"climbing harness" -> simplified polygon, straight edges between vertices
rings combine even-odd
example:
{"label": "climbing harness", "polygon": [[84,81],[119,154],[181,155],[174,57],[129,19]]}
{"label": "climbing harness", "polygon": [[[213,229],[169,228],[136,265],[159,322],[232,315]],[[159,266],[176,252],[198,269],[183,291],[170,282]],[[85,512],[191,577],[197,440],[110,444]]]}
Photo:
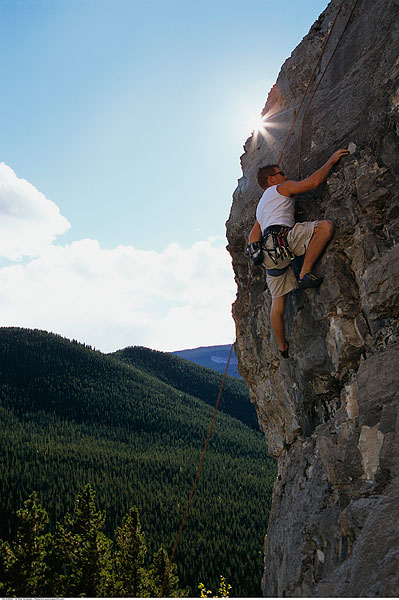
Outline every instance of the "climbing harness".
{"label": "climbing harness", "polygon": [[[265,229],[261,241],[255,241],[248,245],[246,252],[255,266],[263,264],[264,253],[267,254],[277,267],[279,261],[294,260],[295,256],[288,244],[287,235],[291,228],[283,225],[272,225]],[[290,265],[280,268],[270,269],[266,269],[267,273],[272,276],[277,276],[283,274]],[[270,247],[269,239],[273,245]]]}
{"label": "climbing harness", "polygon": [[[271,225],[265,229],[262,238],[262,247],[276,266],[280,260],[294,260],[295,256],[289,246],[287,238],[288,233],[292,227],[281,225]],[[269,275],[278,275],[282,273],[274,273],[274,271],[280,271],[284,272],[289,265],[283,269],[267,269]],[[270,247],[269,241],[270,237],[272,242],[272,247]]]}

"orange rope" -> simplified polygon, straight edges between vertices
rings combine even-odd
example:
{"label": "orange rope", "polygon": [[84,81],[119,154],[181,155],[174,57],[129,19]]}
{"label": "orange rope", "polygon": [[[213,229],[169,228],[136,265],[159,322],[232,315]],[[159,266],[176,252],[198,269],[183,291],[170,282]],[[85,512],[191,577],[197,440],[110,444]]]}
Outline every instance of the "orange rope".
{"label": "orange rope", "polygon": [[304,101],[314,77],[323,57],[326,47],[336,23],[345,1],[346,0],[342,0],[341,4],[335,16],[335,18],[328,34],[323,43],[318,60],[314,68],[304,93],[301,100],[299,107],[295,115],[290,129],[287,135],[286,139],[284,143],[277,162],[280,163],[282,159],[288,140],[291,134],[295,124],[297,118],[299,114]]}
{"label": "orange rope", "polygon": [[[164,592],[171,570],[176,551],[183,529],[193,498],[194,494],[204,461],[207,449],[211,436],[215,422],[224,386],[226,379],[234,344],[232,343],[230,349],[229,354],[214,410],[211,422],[201,456],[194,480],[185,509],[185,510],[173,548],[169,560],[168,570],[166,571],[159,597],[163,597]],[[243,295],[240,312],[237,319],[237,327],[240,322],[244,308],[244,304],[252,278],[252,270],[249,275],[247,285]]]}
{"label": "orange rope", "polygon": [[[299,142],[299,153],[297,167],[297,179],[300,180],[300,168],[302,148],[302,144],[304,127],[304,123],[305,117],[308,111],[316,93],[332,60],[346,30],[359,0],[355,0],[354,4],[351,11],[345,26],[331,55],[327,63],[315,88],[308,104],[303,114]],[[341,10],[343,3],[342,3],[339,10]]]}

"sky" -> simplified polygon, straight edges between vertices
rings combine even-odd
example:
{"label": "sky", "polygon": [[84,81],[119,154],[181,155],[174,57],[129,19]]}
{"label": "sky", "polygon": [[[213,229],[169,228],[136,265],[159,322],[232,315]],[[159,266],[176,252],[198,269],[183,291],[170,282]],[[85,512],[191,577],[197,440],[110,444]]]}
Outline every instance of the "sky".
{"label": "sky", "polygon": [[225,223],[229,215],[233,192],[241,175],[240,157],[282,65],[327,5],[329,0],[280,0],[274,3],[269,0],[0,0],[0,66],[3,84],[0,99],[0,325],[45,329],[109,352],[135,344],[166,351],[234,342],[235,336],[231,307],[236,291],[230,257],[226,250]]}

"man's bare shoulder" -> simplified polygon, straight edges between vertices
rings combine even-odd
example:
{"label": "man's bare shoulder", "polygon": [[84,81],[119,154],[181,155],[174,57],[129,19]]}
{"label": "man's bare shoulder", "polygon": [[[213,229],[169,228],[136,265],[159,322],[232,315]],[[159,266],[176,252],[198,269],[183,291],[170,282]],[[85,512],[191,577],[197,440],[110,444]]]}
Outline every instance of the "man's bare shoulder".
{"label": "man's bare shoulder", "polygon": [[277,185],[276,188],[278,193],[286,197],[289,197],[297,193],[296,188],[299,186],[296,184],[301,183],[294,180],[287,180],[282,183]]}

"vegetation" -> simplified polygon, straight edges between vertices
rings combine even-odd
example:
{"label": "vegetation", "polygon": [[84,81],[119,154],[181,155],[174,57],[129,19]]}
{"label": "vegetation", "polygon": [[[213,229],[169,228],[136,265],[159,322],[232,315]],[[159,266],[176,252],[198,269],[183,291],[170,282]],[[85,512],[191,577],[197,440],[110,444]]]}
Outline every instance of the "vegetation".
{"label": "vegetation", "polygon": [[[185,390],[185,381],[172,386],[153,374],[85,346],[45,332],[11,328],[0,328],[0,417],[2,432],[0,439],[0,537],[10,542],[17,534],[16,511],[33,490],[37,490],[37,498],[48,510],[50,534],[64,537],[65,543],[74,535],[71,521],[56,526],[58,515],[72,514],[77,493],[89,481],[97,492],[101,511],[106,510],[108,516],[103,525],[103,534],[117,545],[123,542],[124,534],[118,529],[124,518],[135,519],[129,508],[135,505],[142,516],[149,555],[154,556],[163,542],[169,550],[173,544],[192,483],[213,410],[208,403]],[[219,412],[203,470],[176,555],[179,579],[183,588],[189,585],[192,594],[197,594],[198,582],[204,581],[213,589],[218,588],[220,572],[232,584],[235,596],[260,596],[263,543],[275,474],[275,463],[268,455],[262,435],[239,420]],[[216,399],[218,386],[206,393]],[[104,561],[108,560],[107,545],[104,537]],[[121,555],[116,561],[122,570],[123,559]],[[204,377],[199,366],[198,378]]]}
{"label": "vegetation", "polygon": [[[126,348],[115,353],[113,355],[128,363],[174,387],[201,399],[213,407],[217,396],[217,392],[223,380],[223,375],[211,369],[204,367],[199,367],[194,363],[169,353],[151,350],[147,348],[134,346]],[[228,376],[226,379],[220,404],[220,411],[235,417],[259,432],[259,426],[254,405],[250,403],[247,386],[243,380]]]}
{"label": "vegetation", "polygon": [[18,513],[18,527],[15,539],[11,543],[0,541],[0,591],[4,596],[35,597],[47,596],[60,597],[159,597],[165,579],[164,595],[168,597],[183,597],[188,595],[188,589],[181,589],[176,574],[176,565],[172,565],[169,575],[166,580],[169,563],[168,555],[162,546],[154,555],[152,563],[147,570],[144,565],[146,550],[145,537],[142,531],[137,507],[132,507],[115,535],[116,543],[114,548],[111,539],[107,538],[103,531],[106,513],[98,511],[95,505],[95,492],[88,484],[82,493],[77,497],[72,515],[66,514],[63,525],[58,521],[54,535],[46,531],[49,520],[47,513],[38,502],[37,494],[33,492]]}
{"label": "vegetation", "polygon": [[206,598],[213,597],[224,598],[229,597],[230,591],[233,587],[225,581],[227,580],[222,576],[220,576],[220,582],[217,596],[216,594],[215,596],[211,590],[207,590],[204,584],[200,583],[198,587],[200,591],[200,598]]}

